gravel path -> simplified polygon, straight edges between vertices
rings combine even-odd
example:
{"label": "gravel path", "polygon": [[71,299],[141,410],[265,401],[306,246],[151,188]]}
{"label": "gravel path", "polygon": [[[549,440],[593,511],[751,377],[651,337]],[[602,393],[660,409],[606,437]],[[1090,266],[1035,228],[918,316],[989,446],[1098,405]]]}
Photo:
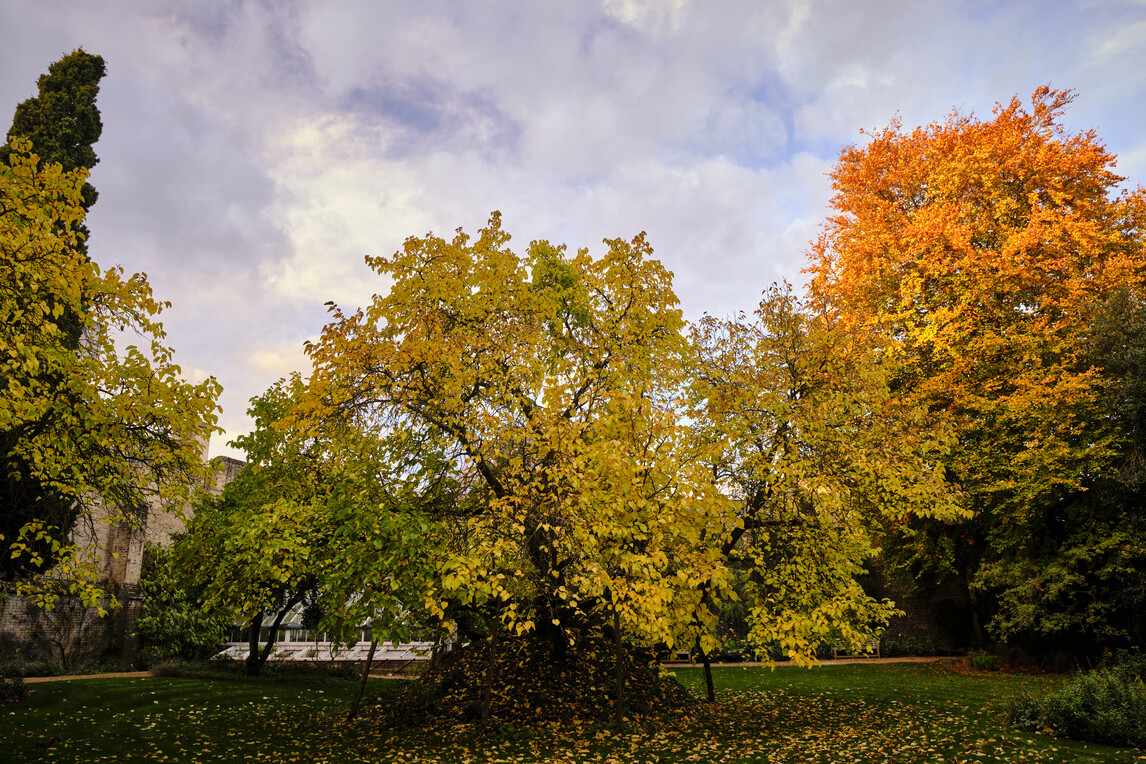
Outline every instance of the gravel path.
{"label": "gravel path", "polygon": [[24,680],[25,683],[34,683],[90,679],[113,678],[129,678],[148,677],[152,676],[151,671],[137,671],[133,672],[123,672],[81,675],[63,676],[27,677]]}
{"label": "gravel path", "polygon": [[[848,657],[835,659],[827,659],[820,661],[819,666],[827,667],[832,666],[854,664],[883,664],[906,663],[928,663],[957,660],[957,657],[947,656],[923,656],[919,657],[869,658]],[[766,662],[749,662],[734,663],[712,662],[712,667],[731,666],[729,667],[767,666]],[[703,665],[698,662],[692,665],[689,661],[665,661],[664,666],[676,666]],[[774,664],[779,667],[791,665],[785,661]]]}
{"label": "gravel path", "polygon": [[[825,667],[841,665],[868,663],[880,664],[901,663],[930,663],[953,659],[949,657],[899,657],[895,658],[843,658],[821,661],[819,665]],[[33,683],[90,679],[123,678],[139,678],[152,676],[151,672],[147,671],[110,673],[64,676],[26,677],[24,683]],[[768,665],[758,662],[743,662],[739,663],[713,663],[712,666],[761,666]],[[684,666],[693,665],[686,661],[667,661],[665,666]],[[778,666],[786,665],[781,662]],[[397,678],[406,678],[401,675]]]}

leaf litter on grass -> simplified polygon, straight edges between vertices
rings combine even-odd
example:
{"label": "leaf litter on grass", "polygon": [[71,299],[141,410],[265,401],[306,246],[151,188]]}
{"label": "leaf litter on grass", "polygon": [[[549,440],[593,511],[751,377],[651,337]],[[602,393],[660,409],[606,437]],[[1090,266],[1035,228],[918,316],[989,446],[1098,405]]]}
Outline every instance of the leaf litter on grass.
{"label": "leaf litter on grass", "polygon": [[[1146,761],[1142,752],[1091,746],[1092,757],[1079,746],[1012,730],[976,698],[921,700],[906,690],[901,700],[860,697],[841,686],[818,692],[779,687],[721,692],[716,705],[699,704],[688,710],[640,717],[621,727],[591,721],[544,724],[483,732],[474,724],[456,724],[444,729],[387,730],[363,720],[345,725],[340,697],[310,693],[234,698],[234,702],[192,702],[187,695],[155,705],[148,696],[132,709],[119,705],[114,714],[87,699],[82,707],[62,700],[36,711],[45,715],[44,742],[58,735],[55,745],[37,749],[40,761],[83,762],[126,760],[209,762],[215,761],[286,762],[438,762],[479,764],[505,762],[664,764],[668,762],[981,762]],[[100,738],[112,730],[133,737],[131,750],[112,754]]]}

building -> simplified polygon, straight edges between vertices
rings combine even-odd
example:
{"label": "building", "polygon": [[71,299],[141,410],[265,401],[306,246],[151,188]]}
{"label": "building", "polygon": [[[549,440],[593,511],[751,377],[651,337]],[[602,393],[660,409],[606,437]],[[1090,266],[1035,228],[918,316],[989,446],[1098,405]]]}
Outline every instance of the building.
{"label": "building", "polygon": [[[0,662],[15,660],[30,661],[49,660],[67,666],[94,658],[133,661],[137,651],[136,640],[132,637],[134,623],[142,608],[139,583],[142,572],[145,546],[149,543],[168,545],[172,536],[183,529],[191,507],[164,507],[154,498],[146,502],[137,510],[138,527],[130,527],[109,521],[109,513],[97,506],[88,522],[81,522],[73,532],[72,539],[97,563],[105,590],[116,597],[121,606],[102,619],[95,608],[84,607],[77,599],[62,598],[53,610],[45,611],[16,596],[0,602]],[[210,492],[217,494],[237,475],[246,463],[229,457],[217,457],[211,462],[215,470]],[[207,458],[207,445],[204,440],[202,457]]]}

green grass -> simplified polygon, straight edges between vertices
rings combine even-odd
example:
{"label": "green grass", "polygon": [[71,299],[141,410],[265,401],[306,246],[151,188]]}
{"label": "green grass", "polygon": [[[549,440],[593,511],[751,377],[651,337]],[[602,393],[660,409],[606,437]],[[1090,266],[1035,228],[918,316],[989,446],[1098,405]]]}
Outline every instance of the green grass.
{"label": "green grass", "polygon": [[[714,667],[720,703],[692,717],[647,721],[624,730],[590,726],[555,729],[506,729],[484,734],[468,727],[439,734],[420,731],[387,732],[367,723],[340,725],[339,718],[355,687],[352,681],[307,682],[296,680],[261,681],[186,679],[90,679],[30,685],[32,696],[20,705],[0,707],[0,760],[60,762],[136,761],[217,762],[484,762],[488,761],[751,762],[789,761],[828,762],[1111,762],[1146,761],[1146,752],[1059,740],[1010,729],[999,718],[1007,695],[1022,686],[1049,687],[1061,679],[997,674],[962,674],[945,667],[925,664],[863,664],[815,669]],[[678,679],[699,691],[704,685],[700,668],[676,669]],[[371,680],[370,692],[376,696],[393,686],[386,680]]]}

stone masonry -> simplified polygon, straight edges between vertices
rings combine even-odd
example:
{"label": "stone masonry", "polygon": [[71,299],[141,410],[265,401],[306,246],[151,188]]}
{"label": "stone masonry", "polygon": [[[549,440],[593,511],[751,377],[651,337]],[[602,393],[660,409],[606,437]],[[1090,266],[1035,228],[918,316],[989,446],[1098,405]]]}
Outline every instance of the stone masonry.
{"label": "stone masonry", "polygon": [[[44,612],[17,597],[0,603],[0,661],[16,659],[30,660],[71,658],[114,657],[130,662],[135,658],[137,644],[131,634],[141,608],[139,588],[144,548],[147,543],[167,545],[173,535],[184,528],[190,507],[168,508],[154,500],[139,509],[141,528],[129,528],[108,521],[108,513],[97,508],[88,524],[76,528],[72,537],[98,561],[105,587],[122,603],[108,618],[101,619],[95,611],[73,602],[62,601],[53,612]],[[215,469],[213,484],[207,489],[216,494],[242,470],[244,462],[228,457],[218,457],[211,461]]]}

